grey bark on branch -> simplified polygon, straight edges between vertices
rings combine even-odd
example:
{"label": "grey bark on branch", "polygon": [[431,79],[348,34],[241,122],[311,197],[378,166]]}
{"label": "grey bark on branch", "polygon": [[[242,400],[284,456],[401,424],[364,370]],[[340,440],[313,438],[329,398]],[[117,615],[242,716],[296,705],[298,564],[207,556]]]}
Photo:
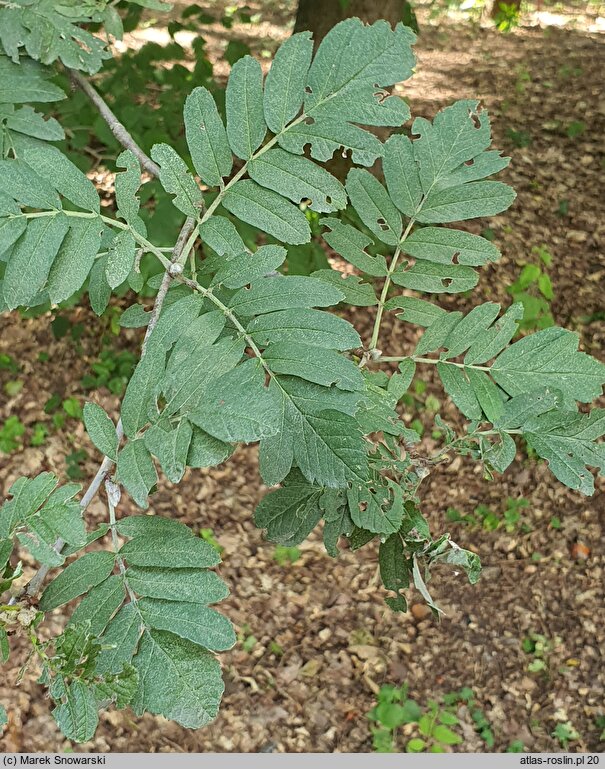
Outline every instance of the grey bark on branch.
{"label": "grey bark on branch", "polygon": [[[111,471],[115,462],[109,458],[105,457],[96,474],[80,501],[81,512],[82,516]],[[154,302],[150,319],[142,345],[141,359],[145,353],[147,341],[157,323],[172,277],[168,269],[164,273],[163,280]],[[10,599],[9,604],[15,605],[23,595],[33,598],[39,591],[50,569],[48,566],[41,566],[29,583],[16,595]],[[188,217],[182,227],[171,255],[171,264],[178,263],[196,224],[192,217]],[[124,435],[121,418],[115,426],[119,444]],[[62,539],[58,539],[52,547],[60,554],[65,544]]]}
{"label": "grey bark on branch", "polygon": [[79,72],[70,68],[66,68],[72,83],[83,91],[95,106],[118,141],[127,149],[131,150],[138,159],[142,167],[155,177],[159,176],[160,168],[152,159],[143,152],[126,128],[115,115],[102,97],[85,77]]}

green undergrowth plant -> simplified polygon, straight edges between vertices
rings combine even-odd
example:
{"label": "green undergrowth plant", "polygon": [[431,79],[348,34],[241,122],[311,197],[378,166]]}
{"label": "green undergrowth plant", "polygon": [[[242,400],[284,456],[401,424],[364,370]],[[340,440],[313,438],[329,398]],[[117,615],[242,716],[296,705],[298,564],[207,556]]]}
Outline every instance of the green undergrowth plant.
{"label": "green undergrowth plant", "polygon": [[514,302],[519,302],[523,305],[524,311],[523,318],[519,324],[519,331],[534,331],[552,327],[555,323],[551,310],[551,303],[555,297],[551,280],[547,269],[552,266],[552,255],[545,245],[532,247],[532,254],[535,258],[530,262],[524,264],[516,280],[506,289]]}
{"label": "green undergrowth plant", "polygon": [[[7,660],[14,634],[32,645],[30,664],[54,704],[53,715],[67,739],[82,742],[94,737],[100,709],[111,706],[161,715],[195,729],[216,717],[223,689],[219,653],[233,647],[238,636],[227,617],[215,608],[229,593],[215,569],[222,559],[214,546],[175,517],[152,514],[159,467],[170,484],[180,484],[187,470],[225,463],[240,443],[259,443],[259,474],[269,490],[253,517],[275,544],[293,549],[320,525],[327,553],[335,558],[344,537],[353,551],[375,542],[389,609],[407,611],[405,591],[413,586],[438,614],[427,584],[431,568],[443,562],[477,580],[480,560],[442,533],[432,535],[421,508],[422,481],[457,452],[482,464],[488,477],[505,470],[516,456],[515,438],[521,435],[563,484],[589,495],[595,487],[590,467],[604,468],[604,411],[577,411],[602,393],[605,365],[579,351],[577,335],[554,326],[512,343],[524,308],[487,302],[463,311],[443,309],[437,296],[471,291],[479,280],[478,268],[500,258],[493,243],[448,224],[501,213],[514,201],[514,191],[490,177],[509,163],[491,145],[489,118],[474,100],[458,101],[433,118],[410,121],[408,103],[388,90],[414,72],[413,34],[407,27],[347,19],[325,36],[314,55],[310,33],[295,34],[280,47],[265,78],[258,61],[246,55],[234,64],[225,90],[225,122],[209,89],[196,86],[184,101],[184,135],[194,171],[168,143],[155,143],[147,156],[87,80],[111,54],[106,35],[121,35],[114,4],[18,0],[0,8],[0,99],[4,142],[0,164],[1,299],[5,311],[59,305],[85,287],[93,310],[102,315],[113,293],[128,285],[141,299],[125,312],[130,327],[145,328],[141,356],[125,392],[116,422],[93,399],[83,406],[84,425],[103,462],[86,489],[41,470],[13,481],[0,512],[0,566],[6,603],[0,606],[0,651]],[[91,180],[52,143],[64,135],[58,122],[44,119],[28,103],[53,102],[66,96],[52,79],[56,68],[66,70],[126,148],[116,159],[114,212],[103,205]],[[466,421],[462,430],[438,421],[444,445],[434,456],[422,451],[418,433],[405,426],[398,404],[422,369],[431,366]],[[346,272],[322,266],[310,275],[288,274],[288,249],[310,242],[312,233],[309,211],[318,213],[326,242],[347,264]],[[147,225],[140,214],[148,178],[157,178],[183,225],[174,244],[155,238],[165,225],[158,206]],[[414,349],[390,350],[381,326],[386,312],[419,330]],[[364,340],[340,312],[345,306],[373,308],[373,329]],[[323,167],[336,151],[345,152],[353,166],[344,185]],[[67,619],[64,631],[54,638],[39,630],[47,614],[57,610]],[[100,491],[108,510],[105,523],[90,523],[85,510]],[[26,549],[41,567],[28,582],[21,575],[17,548]],[[399,128],[384,144],[363,126]],[[148,280],[140,269],[144,257],[155,260],[160,271]],[[241,236],[252,227],[265,233],[260,246]],[[380,160],[386,184],[366,170]]]}
{"label": "green undergrowth plant", "polygon": [[439,753],[445,752],[453,746],[461,744],[463,740],[457,729],[459,722],[456,712],[458,698],[440,701],[428,700],[426,707],[421,707],[415,700],[408,698],[408,688],[406,684],[400,687],[382,685],[377,696],[377,704],[367,715],[368,719],[378,725],[371,727],[373,748],[377,752],[391,753],[396,751],[397,742],[401,740],[398,734],[400,727],[407,726],[411,728],[410,737],[405,744],[405,751],[409,753],[418,753],[422,752]]}

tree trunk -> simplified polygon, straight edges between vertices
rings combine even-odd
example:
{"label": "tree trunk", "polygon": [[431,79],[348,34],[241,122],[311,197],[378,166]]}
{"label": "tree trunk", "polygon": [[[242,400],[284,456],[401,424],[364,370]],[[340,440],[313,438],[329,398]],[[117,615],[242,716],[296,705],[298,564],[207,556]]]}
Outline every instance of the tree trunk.
{"label": "tree trunk", "polygon": [[393,26],[403,19],[404,14],[405,0],[383,0],[379,2],[375,0],[335,0],[299,0],[294,32],[307,31],[312,31],[316,49],[320,41],[334,25],[346,18],[353,17],[358,17],[366,23],[372,23],[379,19],[387,19]]}

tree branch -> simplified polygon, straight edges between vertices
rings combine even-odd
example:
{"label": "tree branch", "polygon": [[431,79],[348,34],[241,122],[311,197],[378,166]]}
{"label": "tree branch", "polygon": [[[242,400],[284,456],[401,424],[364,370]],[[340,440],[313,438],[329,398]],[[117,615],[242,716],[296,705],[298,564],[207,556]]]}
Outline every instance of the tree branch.
{"label": "tree branch", "polygon": [[[161,311],[172,277],[170,267],[179,266],[179,260],[188,243],[196,224],[192,217],[188,217],[182,227],[171,255],[170,266],[165,272],[162,283],[155,298],[151,316],[142,345],[141,358],[144,356],[147,342],[158,321]],[[115,464],[112,459],[105,457],[92,481],[84,494],[80,503],[82,516]],[[10,599],[9,606],[17,603],[24,594],[31,598],[38,593],[51,567],[43,565],[36,573],[29,583]],[[120,418],[116,427],[118,446],[124,435],[122,421]],[[57,553],[61,552],[65,544],[62,539],[58,539],[53,546]]]}
{"label": "tree branch", "polygon": [[73,84],[82,90],[96,107],[101,115],[116,138],[125,148],[133,152],[138,159],[142,167],[155,177],[159,176],[160,168],[154,161],[143,152],[126,128],[118,119],[102,97],[85,77],[79,72],[69,68],[65,68]]}

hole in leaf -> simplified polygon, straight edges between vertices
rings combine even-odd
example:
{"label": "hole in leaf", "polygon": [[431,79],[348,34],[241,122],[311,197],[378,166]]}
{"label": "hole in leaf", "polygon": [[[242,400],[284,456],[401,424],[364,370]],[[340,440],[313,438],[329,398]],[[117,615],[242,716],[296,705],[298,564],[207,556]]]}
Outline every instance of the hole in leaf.
{"label": "hole in leaf", "polygon": [[312,117],[307,117],[304,122],[305,125],[312,125],[315,123],[315,119]]}
{"label": "hole in leaf", "polygon": [[451,278],[444,278],[443,280],[443,284],[445,288],[446,288],[450,287],[453,283],[453,279]]}
{"label": "hole in leaf", "polygon": [[465,161],[464,165],[467,166],[473,166],[475,162],[474,158],[472,159]]}
{"label": "hole in leaf", "polygon": [[453,254],[452,261],[453,264],[459,264],[459,260],[460,252],[458,251]]}
{"label": "hole in leaf", "polygon": [[363,501],[359,503],[358,507],[360,512],[365,512],[367,509],[367,502]]}
{"label": "hole in leaf", "polygon": [[382,230],[385,231],[390,229],[389,226],[384,218],[381,217],[377,219],[377,223]]}
{"label": "hole in leaf", "polygon": [[478,129],[481,127],[481,122],[477,113],[471,110],[469,110],[469,116],[475,128]]}
{"label": "hole in leaf", "polygon": [[305,197],[300,200],[300,204],[299,204],[303,210],[311,206],[313,202],[310,198],[306,197]]}
{"label": "hole in leaf", "polygon": [[312,88],[311,87],[307,85],[304,89],[304,92],[308,94],[312,94],[313,92]]}

